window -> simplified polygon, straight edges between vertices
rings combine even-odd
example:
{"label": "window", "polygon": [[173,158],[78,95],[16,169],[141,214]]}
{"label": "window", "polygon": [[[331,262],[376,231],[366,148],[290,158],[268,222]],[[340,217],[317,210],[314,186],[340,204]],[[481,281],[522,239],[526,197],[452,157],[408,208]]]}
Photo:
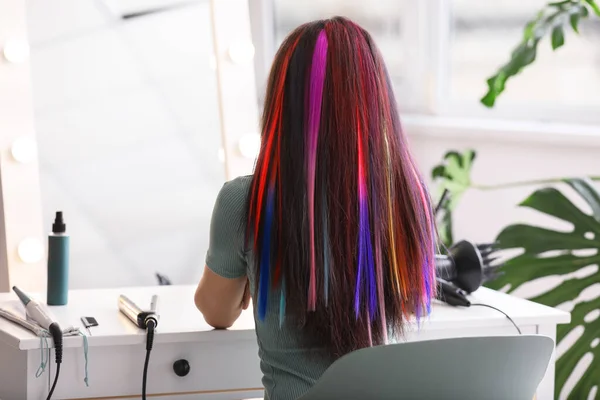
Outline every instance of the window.
{"label": "window", "polygon": [[272,30],[271,57],[285,36],[298,25],[314,19],[342,15],[357,21],[373,35],[384,56],[394,83],[397,98],[404,112],[452,117],[539,120],[582,123],[600,123],[600,114],[592,112],[600,105],[600,19],[592,15],[580,24],[580,36],[566,29],[565,46],[553,53],[548,37],[540,43],[536,62],[508,82],[494,109],[487,109],[478,102],[487,90],[486,80],[503,64],[509,60],[510,54],[520,41],[525,24],[549,2],[545,0],[499,0],[494,2],[471,0],[373,0],[368,3],[362,0],[261,0],[270,4],[273,19],[264,21],[263,25]]}
{"label": "window", "polygon": [[[548,37],[539,44],[536,61],[519,75],[512,78],[507,84],[507,88],[500,98],[498,108],[504,115],[519,118],[535,117],[539,119],[560,119],[584,122],[586,110],[600,106],[600,21],[593,16],[581,22],[579,36],[566,28],[565,46],[553,52]],[[509,60],[509,55],[522,37],[525,24],[549,2],[545,0],[506,0],[491,2],[467,0],[453,0],[451,13],[449,63],[450,74],[446,86],[449,102],[469,109],[474,106],[485,92],[485,80],[495,73],[498,67]]]}
{"label": "window", "polygon": [[396,93],[402,93],[402,105],[415,108],[420,90],[413,79],[416,64],[411,61],[417,59],[413,53],[417,49],[410,45],[417,27],[411,20],[411,16],[415,16],[417,9],[413,6],[414,0],[374,0],[367,6],[364,0],[274,0],[273,6],[274,12],[274,25],[275,47],[279,46],[286,36],[296,27],[305,22],[321,18],[327,18],[338,15],[347,17],[357,22],[373,36],[385,59]]}

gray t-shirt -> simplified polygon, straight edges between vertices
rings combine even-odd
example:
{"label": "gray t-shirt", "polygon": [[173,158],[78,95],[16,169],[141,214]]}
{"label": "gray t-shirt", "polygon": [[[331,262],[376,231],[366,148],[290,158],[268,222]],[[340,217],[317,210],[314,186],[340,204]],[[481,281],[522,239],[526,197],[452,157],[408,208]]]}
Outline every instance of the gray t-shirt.
{"label": "gray t-shirt", "polygon": [[[264,321],[258,321],[256,310],[254,314],[261,369],[263,373],[263,383],[265,390],[265,399],[274,400],[295,400],[308,391],[330,365],[330,361],[317,358],[314,353],[309,355],[309,350],[301,344],[299,337],[301,331],[286,324],[280,327],[279,318],[279,291],[271,291],[267,315]],[[220,276],[231,279],[248,276],[254,305],[256,304],[255,275],[251,249],[245,248],[244,240],[246,225],[246,205],[252,177],[247,176],[237,178],[225,184],[218,195],[213,212],[210,231],[210,242],[206,260],[207,267]]]}

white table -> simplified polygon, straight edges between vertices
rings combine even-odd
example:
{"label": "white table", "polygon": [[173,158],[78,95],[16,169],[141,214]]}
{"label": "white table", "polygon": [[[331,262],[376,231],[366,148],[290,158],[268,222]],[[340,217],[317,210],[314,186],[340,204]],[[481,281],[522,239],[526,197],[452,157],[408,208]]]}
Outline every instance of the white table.
{"label": "white table", "polygon": [[[89,339],[89,388],[84,382],[83,338],[69,337],[64,339],[64,358],[54,399],[125,398],[139,398],[141,391],[141,381],[145,352],[145,334],[118,312],[117,297],[123,293],[141,306],[149,305],[152,294],[158,294],[160,319],[151,356],[148,378],[148,393],[155,394],[157,399],[242,399],[262,396],[261,379],[252,311],[245,311],[231,329],[226,331],[216,331],[206,324],[193,302],[194,286],[158,286],[145,288],[82,290],[70,291],[68,306],[49,308],[62,326],[81,326],[80,316],[92,316],[98,320],[99,326],[92,329],[92,335]],[[0,317],[0,400],[45,399],[54,370],[48,371],[38,379],[34,377],[40,362],[40,340],[29,332]],[[421,340],[471,336],[516,335],[515,327],[499,312],[485,307],[455,308],[437,302],[428,320],[422,322],[420,329],[408,329],[406,340]],[[524,333],[545,335],[555,339],[557,324],[570,322],[568,313],[487,289],[481,288],[470,297],[473,302],[489,304],[501,309],[511,316]],[[538,400],[552,400],[554,391],[554,358],[538,390]],[[191,367],[189,375],[180,378],[173,371],[172,364],[179,359],[187,359]],[[0,294],[0,305],[16,304],[16,297],[12,294]]]}

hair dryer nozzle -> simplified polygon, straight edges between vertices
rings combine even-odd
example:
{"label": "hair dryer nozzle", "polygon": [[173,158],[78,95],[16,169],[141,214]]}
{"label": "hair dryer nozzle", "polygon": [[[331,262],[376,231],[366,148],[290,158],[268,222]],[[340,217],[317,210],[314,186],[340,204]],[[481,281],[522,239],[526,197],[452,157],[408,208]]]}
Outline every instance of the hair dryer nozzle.
{"label": "hair dryer nozzle", "polygon": [[438,277],[455,285],[468,293],[470,293],[478,289],[483,282],[484,275],[483,266],[483,260],[477,246],[470,242],[466,241],[461,241],[454,245],[449,250],[449,255],[436,255],[436,272]]}
{"label": "hair dryer nozzle", "polygon": [[451,256],[454,261],[457,270],[456,277],[453,281],[457,286],[470,293],[478,289],[481,285],[483,281],[483,261],[480,253],[476,246],[473,243],[466,241],[459,242],[450,249]]}

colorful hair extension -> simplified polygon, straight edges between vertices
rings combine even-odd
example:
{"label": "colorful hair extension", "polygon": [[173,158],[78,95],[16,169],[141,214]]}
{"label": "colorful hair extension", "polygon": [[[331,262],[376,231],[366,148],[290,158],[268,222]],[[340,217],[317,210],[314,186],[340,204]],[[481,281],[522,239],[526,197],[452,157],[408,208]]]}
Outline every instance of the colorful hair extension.
{"label": "colorful hair extension", "polygon": [[[273,227],[273,220],[275,204],[275,184],[277,180],[277,170],[279,169],[280,137],[277,132],[281,127],[280,119],[282,111],[284,79],[280,79],[276,86],[275,101],[276,107],[272,110],[266,110],[270,123],[266,125],[267,131],[267,139],[265,148],[261,150],[255,174],[259,179],[253,181],[251,190],[257,194],[255,198],[251,196],[248,220],[256,219],[256,224],[254,228],[254,251],[260,251],[259,273],[260,279],[258,287],[258,316],[263,321],[266,313],[269,296],[270,286],[271,242],[271,231]],[[290,57],[299,39],[299,36],[284,56],[281,74],[285,76],[287,72]],[[265,207],[265,216],[263,236],[259,234],[261,222],[262,207]],[[271,176],[268,186],[267,203],[263,206],[263,197],[268,177]],[[277,152],[273,155],[273,144],[277,136]],[[282,272],[275,270],[274,276],[279,277]],[[263,245],[259,247],[259,238]],[[280,266],[280,261],[275,265]],[[284,300],[280,301],[285,305]]]}
{"label": "colorful hair extension", "polygon": [[316,306],[316,277],[315,224],[314,212],[315,200],[315,182],[317,147],[321,117],[321,109],[326,68],[327,52],[327,39],[325,31],[323,29],[319,34],[316,42],[312,62],[310,77],[308,111],[307,154],[307,184],[308,210],[310,241],[310,275],[308,295],[308,307],[309,311],[314,311]]}
{"label": "colorful hair extension", "polygon": [[338,17],[302,25],[288,36],[275,56],[268,84],[262,120],[262,142],[249,194],[246,234],[252,245],[256,283],[257,319],[264,322],[271,313],[281,327],[293,324],[308,347],[323,349],[334,358],[359,348],[388,342],[388,335],[401,331],[409,319],[429,312],[436,287],[434,264],[436,230],[429,195],[411,155],[400,124],[391,83],[381,56],[368,33],[351,21]]}
{"label": "colorful hair extension", "polygon": [[363,139],[360,124],[357,128],[358,136],[358,158],[357,162],[358,166],[358,193],[359,215],[359,231],[358,254],[358,272],[356,278],[355,306],[355,314],[357,319],[360,312],[361,286],[363,281],[367,281],[366,296],[368,304],[369,315],[372,316],[376,315],[376,286],[374,277],[375,273],[371,239],[371,233],[369,221],[369,210],[367,194],[367,190],[366,161],[363,149]]}
{"label": "colorful hair extension", "polygon": [[384,288],[384,279],[382,266],[381,243],[378,231],[375,235],[375,245],[377,273],[377,287],[379,306],[379,310],[381,325],[383,339],[383,343],[386,344],[388,343],[388,337],[386,316],[385,311]]}
{"label": "colorful hair extension", "polygon": [[258,314],[260,319],[264,319],[267,309],[268,292],[270,288],[270,272],[269,267],[271,254],[270,253],[270,244],[272,239],[272,235],[274,207],[274,200],[275,192],[274,187],[270,184],[267,195],[265,222],[264,240],[262,244],[260,270],[260,278],[258,290]]}
{"label": "colorful hair extension", "polygon": [[279,326],[282,327],[284,323],[285,319],[286,300],[285,299],[285,282],[283,279],[281,286],[280,300],[279,309]]}

